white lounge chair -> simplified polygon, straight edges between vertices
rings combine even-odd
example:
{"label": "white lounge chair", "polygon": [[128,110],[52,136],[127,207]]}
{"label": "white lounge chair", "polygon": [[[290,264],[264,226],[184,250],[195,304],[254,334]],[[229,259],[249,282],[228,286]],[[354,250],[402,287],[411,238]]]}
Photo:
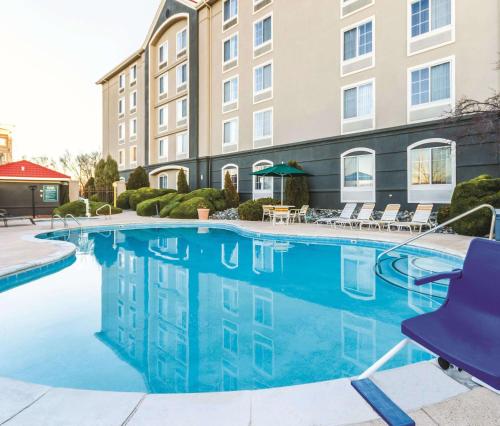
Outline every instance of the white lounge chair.
{"label": "white lounge chair", "polygon": [[263,211],[262,220],[264,222],[266,218],[269,218],[269,221],[272,221],[273,209],[274,206],[270,205],[263,205],[262,208]]}
{"label": "white lounge chair", "polygon": [[340,215],[336,217],[332,218],[325,218],[316,220],[315,223],[317,223],[332,224],[340,219],[350,219],[352,216],[356,208],[357,203],[346,203]]}
{"label": "white lounge chair", "polygon": [[388,230],[390,231],[389,225],[397,222],[397,218],[400,208],[400,204],[388,204],[386,207],[380,220],[372,220],[360,221],[359,224],[360,229],[366,225],[370,228],[375,225],[380,230],[387,226]]}
{"label": "white lounge chair", "polygon": [[304,205],[299,209],[292,209],[290,213],[291,215],[291,219],[295,222],[296,218],[300,224],[301,223],[303,218],[304,223],[307,223],[306,215],[309,208],[309,205]]}
{"label": "white lounge chair", "polygon": [[370,220],[372,216],[375,205],[375,203],[364,203],[356,218],[350,219],[340,219],[335,222],[335,226],[338,225],[349,225],[352,229],[353,225],[357,225],[362,222]]}
{"label": "white lounge chair", "polygon": [[290,210],[286,207],[284,207],[276,206],[273,211],[272,216],[272,221],[273,225],[280,224],[284,224],[288,225],[290,223],[291,215]]}
{"label": "white lounge chair", "polygon": [[411,220],[407,222],[396,222],[389,224],[389,228],[396,227],[398,231],[404,228],[408,228],[411,234],[413,231],[413,227],[418,228],[418,231],[421,232],[423,227],[428,227],[430,230],[433,226],[430,220],[430,216],[432,212],[433,208],[433,204],[419,204]]}

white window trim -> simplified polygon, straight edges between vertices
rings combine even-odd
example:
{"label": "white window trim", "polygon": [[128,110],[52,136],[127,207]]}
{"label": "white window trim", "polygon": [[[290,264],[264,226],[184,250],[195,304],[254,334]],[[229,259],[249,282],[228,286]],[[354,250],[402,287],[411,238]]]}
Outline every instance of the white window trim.
{"label": "white window trim", "polygon": [[[271,141],[270,145],[268,146],[272,146],[274,142],[274,114],[273,107],[269,107],[261,110],[255,111],[253,113],[253,144],[255,149],[255,142],[262,140],[270,139]],[[266,111],[271,111],[271,135],[260,138],[256,138],[255,133],[255,118],[258,113],[268,112]]]}
{"label": "white window trim", "polygon": [[[181,53],[187,52],[187,50],[189,43],[189,33],[187,25],[186,27],[185,27],[176,33],[176,55],[183,54]],[[178,41],[178,35],[184,31],[186,31],[186,47],[179,50]]]}
{"label": "white window trim", "polygon": [[[124,143],[126,138],[125,133],[126,132],[125,123],[122,122],[118,124],[118,144],[122,144]],[[124,129],[123,130],[122,134],[122,138],[120,138],[120,128]]]}
{"label": "white window trim", "polygon": [[[236,147],[236,149],[238,149],[239,143],[239,117],[233,117],[227,119],[222,122],[222,148],[229,147]],[[224,143],[224,127],[227,122],[235,122],[236,124],[236,139],[234,142],[227,144]]]}
{"label": "white window trim", "polygon": [[[448,57],[421,64],[407,69],[407,123],[416,123],[430,121],[438,119],[443,117],[437,117],[421,120],[410,120],[410,112],[430,108],[437,106],[445,106],[450,105],[453,109],[455,105],[455,56],[453,55]],[[412,72],[418,70],[442,64],[450,61],[450,99],[439,100],[413,106],[412,103],[412,91],[411,76]]]}
{"label": "white window trim", "polygon": [[[252,37],[253,55],[254,59],[268,54],[272,52],[274,47],[273,44],[275,34],[274,25],[274,21],[273,12],[270,12],[253,21]],[[257,46],[255,44],[256,24],[259,22],[264,21],[267,17],[271,17],[271,39],[268,41],[261,44]],[[262,54],[256,55],[255,52],[256,50],[269,45],[271,45],[271,49]]]}
{"label": "white window trim", "polygon": [[[234,70],[239,64],[240,44],[239,31],[235,31],[237,32],[232,33],[227,37],[222,40],[222,73],[227,72],[230,70],[224,71],[224,66],[228,63],[234,60],[236,60],[236,65],[230,69]],[[224,61],[224,43],[234,37],[235,35],[237,38],[237,56],[234,58],[227,61]]]}
{"label": "white window trim", "polygon": [[[181,132],[176,135],[176,154],[179,155],[184,155],[189,156],[189,133],[187,132]],[[187,137],[187,148],[186,152],[179,152],[179,148],[178,137],[182,135],[186,135]]]}
{"label": "white window trim", "polygon": [[[158,133],[162,133],[168,130],[168,124],[169,120],[168,118],[169,110],[168,105],[164,105],[160,107],[159,106],[157,114],[158,126]],[[160,125],[160,110],[164,110],[164,116],[165,122],[163,126]]]}
{"label": "white window trim", "polygon": [[[176,124],[179,125],[179,122],[183,120],[188,120],[189,114],[189,101],[187,96],[186,96],[176,100]],[[186,100],[186,116],[184,117],[180,117],[179,114],[179,104],[184,100]]]}
{"label": "white window trim", "polygon": [[[133,145],[129,147],[129,151],[130,165],[136,165],[137,163],[137,145]],[[135,148],[135,161],[132,161],[132,153]]]}
{"label": "white window trim", "polygon": [[[126,86],[126,74],[124,73],[120,73],[119,75],[118,82],[119,90],[124,90]],[[123,79],[123,85],[121,84],[122,82],[122,77]]]}
{"label": "white window trim", "polygon": [[359,0],[351,0],[344,3],[342,0],[340,0],[340,15],[341,19],[350,16],[363,10],[373,5],[375,1],[376,0],[370,0],[372,1],[368,4],[352,12],[343,15],[343,6],[344,6],[355,3],[355,2]]}
{"label": "white window trim", "polygon": [[[118,115],[119,117],[123,117],[125,114],[126,107],[125,96],[123,96],[118,99]],[[120,110],[120,105],[123,105],[123,107],[121,111]]]}
{"label": "white window trim", "polygon": [[167,173],[160,173],[158,176],[158,188],[161,189],[160,180],[161,182],[161,177],[166,177],[167,179],[167,188],[163,188],[165,189],[169,188],[168,187],[169,180],[168,175]]}
{"label": "white window trim", "polygon": [[[168,148],[169,144],[168,141],[168,137],[165,137],[158,139],[158,158],[161,159],[167,159],[168,157]],[[160,155],[160,147],[161,141],[163,141],[164,149],[163,148],[164,154],[165,155]]]}
{"label": "white window trim", "polygon": [[[270,194],[272,198],[274,194],[274,180],[275,179],[271,178],[271,189],[267,191],[260,190],[256,191],[255,188],[255,182],[257,178],[257,176],[252,175],[252,199],[264,198],[262,197],[255,197],[255,194],[259,195],[261,193],[264,195],[268,195]],[[256,162],[252,164],[252,172],[256,171],[255,168],[257,166],[265,163],[268,167],[272,167],[274,164],[273,162],[269,160],[264,159]]]}
{"label": "white window trim", "polygon": [[[138,69],[137,64],[134,64],[130,67],[129,72],[129,84],[131,84],[137,81]],[[133,70],[135,66],[135,78],[133,78]]]}
{"label": "white window trim", "polygon": [[[373,124],[371,128],[363,129],[362,131],[366,131],[373,130],[376,126],[376,89],[375,78],[365,80],[361,81],[348,85],[341,87],[341,124],[360,121],[368,119],[373,119]],[[368,84],[368,83],[372,83],[372,93],[373,97],[372,102],[372,114],[359,117],[359,116],[351,118],[345,119],[344,116],[344,92],[350,89]],[[354,131],[356,132],[342,132],[342,134],[357,133],[361,131]]]}
{"label": "white window trim", "polygon": [[367,192],[369,188],[365,187],[344,187],[344,161],[345,157],[349,156],[354,153],[367,154],[372,155],[373,161],[373,185],[371,189],[371,195],[370,199],[364,200],[362,202],[376,202],[376,151],[369,148],[363,147],[358,147],[346,151],[342,153],[340,157],[341,163],[340,183],[341,195],[341,202],[360,202],[355,200],[349,199],[344,197],[345,192]]}
{"label": "white window trim", "polygon": [[221,188],[224,189],[224,184],[225,174],[227,169],[236,169],[237,183],[237,187],[239,191],[239,166],[235,164],[232,163],[224,165],[221,169]]}
{"label": "white window trim", "polygon": [[[263,94],[271,92],[273,93],[274,85],[274,67],[273,60],[269,60],[269,61],[259,64],[253,68],[253,97]],[[256,82],[255,73],[257,69],[263,67],[268,66],[266,65],[271,65],[271,87],[266,89],[257,91],[256,88]],[[274,93],[272,96],[263,100],[255,102],[255,101],[252,103],[257,104],[261,102],[267,101],[273,98]]]}
{"label": "white window trim", "polygon": [[[186,84],[187,87],[189,83],[189,71],[188,62],[186,61],[176,66],[175,72],[176,76],[176,89],[179,89],[182,85]],[[184,66],[186,66],[186,81],[179,84],[178,75],[179,75],[177,70]]]}
{"label": "white window trim", "polygon": [[226,0],[223,0],[222,3],[222,9],[221,14],[222,20],[221,18],[222,24],[222,31],[223,33],[233,28],[237,25],[238,25],[239,21],[240,7],[239,0],[238,1],[238,11],[236,15],[236,19],[234,24],[230,27],[226,29],[224,29],[224,25],[228,22],[235,18],[233,17],[232,17],[226,20],[224,20],[224,7]]}
{"label": "white window trim", "polygon": [[[411,56],[432,50],[455,42],[455,35],[456,31],[455,20],[455,0],[451,0],[451,24],[434,30],[430,29],[427,33],[414,37],[412,37],[411,31],[412,27],[412,23],[411,18],[412,18],[411,7],[416,0],[407,0],[407,56]],[[411,43],[417,41],[432,37],[437,34],[448,31],[451,29],[452,35],[451,40],[446,42],[434,45],[424,49],[422,49],[412,53],[410,51],[410,47]],[[431,19],[430,9],[429,10],[429,23]],[[430,5],[432,0],[430,0],[429,5]]]}
{"label": "white window trim", "polygon": [[[118,149],[118,165],[121,169],[122,168],[125,166],[126,159],[125,161],[125,151],[124,149],[120,149],[119,151]],[[120,160],[120,153],[122,154],[121,156],[123,161],[121,163]]]}
{"label": "white window trim", "polygon": [[[137,97],[137,90],[135,90],[131,92],[129,96],[129,111],[132,111],[137,109],[138,98]],[[136,102],[134,106],[132,101],[133,99],[135,93],[135,100]]]}
{"label": "white window trim", "polygon": [[[157,82],[158,86],[158,98],[162,97],[163,95],[168,94],[168,83],[169,85],[168,78],[168,72],[165,72],[158,76]],[[161,78],[165,78],[165,84],[164,86],[165,90],[164,92],[160,92],[160,86],[161,88],[160,81]]]}
{"label": "white window trim", "polygon": [[[165,42],[159,45],[158,48],[157,53],[158,51],[158,66],[161,66],[168,63],[168,41],[165,41]],[[160,51],[162,48],[164,49],[166,53],[165,58],[163,62],[160,61]]]}
{"label": "white window trim", "polygon": [[[424,197],[417,199],[419,200],[413,199],[410,196],[413,191],[422,191],[422,194],[429,194],[430,191],[437,190],[443,191],[448,190],[452,193],[456,185],[456,142],[441,138],[429,138],[413,143],[407,147],[407,189],[408,203],[431,203],[436,202],[431,199],[429,200]],[[425,145],[430,145],[433,144],[440,144],[443,146],[451,146],[452,176],[452,184],[436,184],[416,185],[412,184],[411,151],[415,149],[425,148]]]}
{"label": "white window trim", "polygon": [[[137,118],[134,117],[129,120],[129,135],[131,138],[137,136],[137,124],[138,126]],[[135,132],[133,132],[133,127],[134,129],[133,123],[135,120]]]}
{"label": "white window trim", "polygon": [[[376,51],[376,28],[375,15],[371,16],[346,27],[341,28],[340,45],[341,43],[340,50],[341,54],[340,73],[342,77],[352,75],[375,67]],[[344,61],[344,33],[348,31],[358,27],[371,21],[372,23],[372,52],[365,54],[356,56],[353,58]],[[352,72],[347,73],[343,73],[343,66],[360,61],[367,58],[372,58],[372,64],[367,67],[361,68]],[[357,49],[359,50],[359,37],[357,37],[356,44]]]}
{"label": "white window trim", "polygon": [[[222,107],[236,103],[236,108],[230,111],[232,112],[238,109],[239,107],[239,99],[240,85],[239,76],[240,75],[236,74],[222,81]],[[232,81],[232,80],[237,79],[238,83],[238,89],[236,95],[236,100],[234,101],[225,102],[224,97],[224,89],[225,83]]]}

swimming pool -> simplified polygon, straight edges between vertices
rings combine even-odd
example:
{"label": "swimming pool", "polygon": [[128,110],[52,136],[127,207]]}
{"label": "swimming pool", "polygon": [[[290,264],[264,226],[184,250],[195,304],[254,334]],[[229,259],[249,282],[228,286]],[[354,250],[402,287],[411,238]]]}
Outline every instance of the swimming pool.
{"label": "swimming pool", "polygon": [[[402,287],[411,286],[411,277],[461,266],[461,259],[428,250],[407,249],[385,259],[382,265],[383,279],[373,272],[377,255],[390,245],[360,241],[267,236],[238,232],[222,227],[177,226],[139,229],[97,229],[84,232],[55,232],[44,237],[72,241],[77,247],[77,255],[41,271],[18,275],[15,279],[0,279],[0,376],[49,385],[85,389],[174,393],[242,390],[292,385],[358,375],[401,339],[400,323],[403,319],[438,308],[447,289],[440,282],[417,293]],[[390,368],[428,359],[429,355],[410,345],[385,367]]]}

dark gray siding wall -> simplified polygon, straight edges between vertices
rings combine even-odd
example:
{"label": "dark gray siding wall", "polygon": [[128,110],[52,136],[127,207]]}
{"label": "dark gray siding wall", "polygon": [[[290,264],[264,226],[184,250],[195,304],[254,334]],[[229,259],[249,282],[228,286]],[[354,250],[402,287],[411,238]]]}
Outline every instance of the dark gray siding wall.
{"label": "dark gray siding wall", "polygon": [[[44,185],[49,185],[58,184],[57,182],[51,183],[16,182],[0,182],[0,208],[7,210],[10,216],[32,216],[32,192],[30,186],[35,185],[35,209],[36,215],[51,215],[54,208],[58,207],[61,203],[57,202],[44,202],[41,195],[41,191]],[[59,185],[59,201],[62,197],[61,185]]]}

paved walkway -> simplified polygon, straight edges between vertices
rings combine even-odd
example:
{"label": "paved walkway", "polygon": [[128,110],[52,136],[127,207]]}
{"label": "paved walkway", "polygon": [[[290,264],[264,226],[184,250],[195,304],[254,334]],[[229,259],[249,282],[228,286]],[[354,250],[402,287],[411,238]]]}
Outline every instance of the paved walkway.
{"label": "paved walkway", "polygon": [[[383,424],[376,414],[351,386],[348,379],[343,379],[283,388],[225,393],[162,395],[131,393],[101,392],[53,388],[0,378],[0,425],[110,425],[237,426],[241,425],[268,426],[298,426],[355,424],[370,425]],[[418,425],[500,425],[500,397],[486,389],[477,387],[470,389],[442,372],[433,362],[426,362],[377,373],[373,380],[401,407],[411,413]],[[71,254],[75,249],[70,243],[38,240],[33,238],[36,234],[50,229],[50,222],[35,225],[0,228],[0,238],[4,249],[0,251],[0,275],[40,265]],[[334,230],[324,225],[309,225],[273,226],[269,223],[251,222],[226,222],[256,232],[273,234],[352,238],[401,242],[408,238],[409,233],[369,231]],[[464,255],[471,238],[452,235],[435,234],[418,241],[419,245],[453,254]],[[84,221],[85,225],[95,226],[138,223],[177,222],[162,219],[142,218],[128,212],[106,220],[101,218]]]}

